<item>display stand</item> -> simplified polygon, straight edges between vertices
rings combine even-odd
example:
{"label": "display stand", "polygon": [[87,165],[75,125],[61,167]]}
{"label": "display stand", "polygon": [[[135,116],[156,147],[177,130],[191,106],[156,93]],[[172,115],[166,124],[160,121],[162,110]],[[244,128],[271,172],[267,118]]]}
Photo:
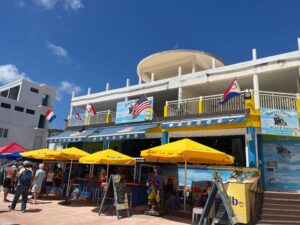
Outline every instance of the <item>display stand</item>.
{"label": "display stand", "polygon": [[[198,225],[208,225],[209,221],[209,215],[212,210],[213,210],[215,215],[213,219],[213,225],[216,221],[218,223],[225,222],[226,224],[233,225],[238,225],[237,220],[233,217],[233,213],[230,201],[221,179],[219,175],[218,174],[214,174],[214,179],[213,184],[211,189],[199,222]],[[216,198],[218,193],[220,198]]]}
{"label": "display stand", "polygon": [[121,218],[120,213],[121,210],[125,210],[127,211],[127,215],[129,218],[130,214],[130,209],[128,199],[128,195],[126,191],[126,184],[124,178],[124,176],[120,175],[111,175],[108,181],[106,189],[103,196],[99,210],[99,216],[103,212],[105,208],[109,207],[109,211],[110,215],[112,212],[112,208],[115,207],[116,209],[116,214],[118,219],[120,219]]}

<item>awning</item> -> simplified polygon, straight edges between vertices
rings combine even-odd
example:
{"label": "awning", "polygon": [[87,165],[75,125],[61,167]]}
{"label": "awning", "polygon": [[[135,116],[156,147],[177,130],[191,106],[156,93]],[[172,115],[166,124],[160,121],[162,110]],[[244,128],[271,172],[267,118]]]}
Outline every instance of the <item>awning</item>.
{"label": "awning", "polygon": [[62,133],[57,136],[47,138],[47,143],[59,143],[80,142],[97,142],[107,140],[115,140],[136,139],[140,139],[145,137],[145,132],[150,129],[159,125],[160,124],[146,124],[148,125],[142,124],[144,125],[130,125],[124,126],[108,127],[89,129],[81,131],[66,131]]}
{"label": "awning", "polygon": [[222,124],[237,123],[245,121],[245,115],[235,115],[233,116],[224,116],[208,118],[201,118],[188,120],[176,121],[162,123],[162,128],[173,128],[186,127],[205,126]]}

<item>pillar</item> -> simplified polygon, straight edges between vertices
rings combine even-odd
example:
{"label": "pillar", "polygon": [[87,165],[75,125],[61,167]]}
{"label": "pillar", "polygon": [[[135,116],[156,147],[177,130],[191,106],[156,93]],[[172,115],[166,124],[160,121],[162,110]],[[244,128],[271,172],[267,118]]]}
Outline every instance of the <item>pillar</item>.
{"label": "pillar", "polygon": [[182,87],[179,87],[178,90],[178,100],[181,101],[182,99]]}
{"label": "pillar", "polygon": [[192,58],[192,73],[195,73],[196,71],[196,59],[194,55]]}
{"label": "pillar", "polygon": [[106,83],[106,91],[109,91],[110,89],[110,84],[108,83]]}
{"label": "pillar", "polygon": [[162,134],[162,144],[161,142],[162,145],[165,144],[169,143],[169,133],[165,131],[163,131]]}
{"label": "pillar", "polygon": [[182,67],[180,65],[178,68],[178,76],[180,77],[182,74]]}
{"label": "pillar", "polygon": [[247,148],[247,167],[257,167],[257,159],[256,152],[257,154],[256,147],[256,135],[254,127],[250,126],[251,127],[247,127],[247,134],[246,138]]}
{"label": "pillar", "polygon": [[129,87],[130,85],[130,79],[128,77],[126,80],[126,87]]}
{"label": "pillar", "polygon": [[108,140],[104,140],[103,143],[103,150],[109,149],[109,147],[110,141]]}
{"label": "pillar", "polygon": [[164,117],[168,117],[168,101],[166,101],[166,103],[164,107]]}
{"label": "pillar", "polygon": [[300,37],[297,38],[298,46],[298,50],[300,50]]}
{"label": "pillar", "polygon": [[142,84],[142,77],[140,75],[139,78],[138,83],[141,84]]}
{"label": "pillar", "polygon": [[259,83],[257,74],[254,74],[253,77],[253,81],[254,93],[254,97],[255,109],[259,109],[260,108],[259,95]]}
{"label": "pillar", "polygon": [[155,73],[153,71],[151,74],[151,81],[152,83],[155,79]]}
{"label": "pillar", "polygon": [[216,62],[215,58],[212,58],[212,69],[215,69],[216,67]]}
{"label": "pillar", "polygon": [[91,88],[88,88],[87,93],[87,95],[90,95],[91,93]]}
{"label": "pillar", "polygon": [[252,49],[252,59],[255,60],[257,59],[257,54],[256,49]]}

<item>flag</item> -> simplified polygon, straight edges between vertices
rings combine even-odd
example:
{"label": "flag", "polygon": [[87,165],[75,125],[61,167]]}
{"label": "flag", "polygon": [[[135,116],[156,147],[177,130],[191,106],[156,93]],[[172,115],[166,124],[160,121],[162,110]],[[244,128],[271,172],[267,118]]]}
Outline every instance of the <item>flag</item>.
{"label": "flag", "polygon": [[52,110],[50,109],[48,109],[46,113],[46,119],[51,123],[56,117],[56,116]]}
{"label": "flag", "polygon": [[82,118],[80,114],[76,111],[75,110],[75,115],[76,119],[81,120],[82,120]]}
{"label": "flag", "polygon": [[224,93],[223,97],[222,97],[221,101],[217,102],[220,104],[226,103],[228,100],[238,95],[240,95],[240,88],[238,84],[236,79],[234,79],[231,83],[227,89]]}
{"label": "flag", "polygon": [[92,106],[94,105],[88,104],[87,105],[87,111],[90,112],[94,117],[96,114],[96,112],[94,107]]}
{"label": "flag", "polygon": [[143,110],[148,108],[152,108],[151,103],[150,103],[145,95],[142,95],[136,102],[132,109],[131,114],[133,119],[137,117]]}

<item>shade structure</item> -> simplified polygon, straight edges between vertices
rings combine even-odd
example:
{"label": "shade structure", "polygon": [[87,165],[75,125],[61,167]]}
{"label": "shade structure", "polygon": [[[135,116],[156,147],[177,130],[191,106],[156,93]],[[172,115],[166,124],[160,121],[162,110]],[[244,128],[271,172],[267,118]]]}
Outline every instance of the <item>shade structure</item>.
{"label": "shade structure", "polygon": [[141,151],[141,155],[143,158],[150,159],[159,161],[174,162],[184,162],[185,166],[184,187],[185,187],[184,194],[184,210],[186,210],[186,188],[187,166],[188,162],[194,163],[213,164],[234,164],[234,157],[231,156],[219,151],[189,139],[184,139],[177,141],[156,147]]}
{"label": "shade structure", "polygon": [[0,154],[8,153],[23,152],[27,151],[27,149],[20,145],[15,142],[12,143],[7,145],[6,145],[2,147],[0,147]]}
{"label": "shade structure", "polygon": [[188,139],[183,139],[178,141],[177,141],[145,150],[141,151],[141,157],[148,159],[159,160],[157,161],[176,162],[184,162],[186,161],[191,163],[214,164],[229,164],[229,165],[234,163],[234,157],[199,143]]}
{"label": "shade structure", "polygon": [[75,147],[71,147],[69,148],[63,149],[55,151],[56,157],[59,160],[78,160],[83,157],[88,155],[90,154],[86,152]]}
{"label": "shade structure", "polygon": [[56,160],[57,155],[55,151],[45,148],[43,149],[33,150],[25,152],[20,153],[21,156],[27,158],[37,159],[42,160]]}
{"label": "shade structure", "polygon": [[135,164],[136,162],[136,160],[135,159],[131,157],[118,152],[111,149],[107,149],[107,150],[100,151],[84,157],[79,159],[80,164],[81,163],[88,164],[104,164],[111,165],[130,164]]}
{"label": "shade structure", "polygon": [[19,154],[21,153],[15,152],[11,153],[8,153],[0,154],[0,159],[4,159],[11,160],[20,159],[23,157]]}

